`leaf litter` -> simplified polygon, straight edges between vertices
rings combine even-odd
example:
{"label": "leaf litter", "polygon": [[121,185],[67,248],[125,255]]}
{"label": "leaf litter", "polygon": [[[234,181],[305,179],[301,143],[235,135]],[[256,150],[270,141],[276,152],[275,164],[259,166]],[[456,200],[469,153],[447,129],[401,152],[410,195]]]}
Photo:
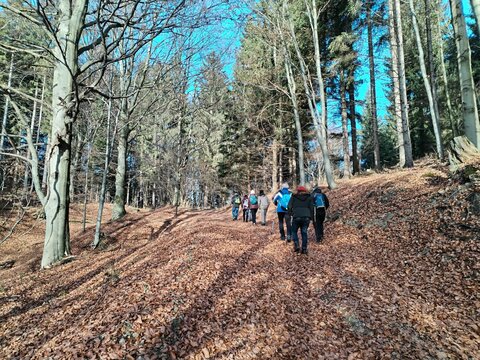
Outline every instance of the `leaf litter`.
{"label": "leaf litter", "polygon": [[[81,234],[79,224],[73,221],[72,243],[76,257],[73,261],[44,271],[38,271],[41,250],[42,226],[25,236],[11,239],[2,245],[0,263],[15,260],[14,266],[0,271],[0,357],[8,359],[81,358],[122,359],[330,359],[474,359],[480,357],[479,314],[480,305],[479,216],[474,210],[475,190],[450,179],[436,168],[421,168],[368,176],[342,182],[337,190],[328,192],[332,205],[326,227],[326,241],[321,244],[310,243],[309,256],[295,256],[290,246],[281,241],[271,228],[231,221],[227,210],[183,211],[176,218],[172,208],[130,213],[124,220],[105,224],[106,246],[100,251],[90,250],[88,246],[93,236],[93,227]],[[75,221],[81,211],[73,209],[72,217]],[[440,179],[432,181],[432,174]]]}

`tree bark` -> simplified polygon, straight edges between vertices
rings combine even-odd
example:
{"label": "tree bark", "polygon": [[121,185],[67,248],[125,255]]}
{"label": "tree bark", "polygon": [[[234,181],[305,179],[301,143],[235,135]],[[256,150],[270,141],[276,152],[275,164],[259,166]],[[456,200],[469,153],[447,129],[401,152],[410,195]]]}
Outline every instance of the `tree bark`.
{"label": "tree bark", "polygon": [[48,187],[48,196],[44,207],[46,219],[45,241],[41,265],[43,269],[50,266],[64,257],[70,255],[69,216],[69,191],[70,169],[71,135],[72,124],[75,119],[76,111],[72,111],[75,90],[73,74],[78,74],[78,44],[85,18],[86,10],[86,0],[79,0],[72,4],[67,0],[60,0],[58,7],[58,26],[56,36],[58,42],[53,50],[55,57],[53,76],[52,107],[53,113],[50,150],[47,156],[49,160]]}
{"label": "tree bark", "polygon": [[272,193],[274,193],[275,194],[278,190],[278,139],[274,138],[272,146]]}
{"label": "tree bark", "polygon": [[413,27],[417,46],[419,62],[422,76],[429,104],[430,114],[435,136],[437,153],[438,156],[441,161],[444,157],[443,143],[442,142],[440,124],[438,110],[438,106],[436,106],[436,94],[433,93],[431,85],[431,78],[429,79],[427,72],[425,61],[425,57],[420,33],[414,4],[413,0],[409,0],[410,9]]}
{"label": "tree bark", "polygon": [[350,165],[349,142],[348,127],[347,105],[346,98],[346,89],[345,78],[343,74],[343,70],[341,70],[340,81],[340,87],[341,109],[342,126],[343,142],[344,168],[343,169],[343,177],[348,178],[351,176]]}
{"label": "tree bark", "polygon": [[397,66],[396,70],[397,72],[399,88],[399,97],[400,101],[399,105],[401,116],[400,120],[401,122],[400,127],[397,126],[397,131],[399,131],[400,155],[400,167],[413,167],[413,159],[408,116],[408,102],[406,86],[406,80],[404,56],[404,52],[402,26],[401,9],[399,0],[389,0],[391,15],[393,18],[392,34],[395,39],[396,51],[395,51]]}
{"label": "tree bark", "polygon": [[111,133],[111,123],[112,105],[112,101],[110,98],[108,102],[107,115],[107,125],[106,142],[106,146],[104,164],[104,170],[102,176],[102,181],[101,186],[99,203],[97,216],[95,233],[93,243],[93,247],[96,248],[99,246],[101,240],[100,235],[101,224],[103,212],[105,201],[106,189],[107,177],[110,163],[111,155],[112,144]]}
{"label": "tree bark", "polygon": [[349,96],[349,112],[351,131],[352,152],[353,170],[354,175],[360,173],[360,166],[358,152],[357,130],[356,113],[355,88],[355,83],[352,69],[350,72],[350,78],[348,90]]}
{"label": "tree bark", "polygon": [[375,63],[374,57],[373,36],[373,22],[371,12],[373,1],[371,0],[367,0],[366,6],[367,20],[368,45],[369,61],[370,90],[370,102],[371,116],[373,137],[374,147],[374,166],[376,170],[380,170],[380,150],[378,134],[377,104],[376,86]]}
{"label": "tree bark", "polygon": [[117,165],[115,181],[115,196],[113,205],[112,210],[112,220],[117,220],[121,218],[126,215],[125,205],[127,200],[126,197],[126,187],[125,189],[127,166],[128,143],[128,139],[130,132],[129,125],[124,120],[122,123],[123,127],[120,134],[117,147]]}
{"label": "tree bark", "polygon": [[474,82],[472,74],[472,70],[471,53],[463,9],[461,0],[450,0],[450,4],[457,51],[457,58],[462,101],[462,106],[465,136],[480,150],[480,124]]}
{"label": "tree bark", "polygon": [[[1,132],[0,145],[0,153],[4,150],[4,146],[5,138],[7,133],[7,129],[6,131],[8,121],[9,101],[10,101],[9,96],[5,95],[5,100],[3,116]],[[7,88],[11,87],[13,73],[14,57],[13,52],[11,55],[9,71],[8,79]],[[0,154],[0,160],[3,156],[4,155]]]}
{"label": "tree bark", "polygon": [[294,121],[296,132],[297,143],[298,159],[299,168],[300,184],[303,185],[305,184],[305,176],[303,138],[301,124],[300,120],[298,103],[296,91],[296,84],[293,73],[292,69],[291,60],[287,49],[285,47],[285,66],[287,78],[288,86],[290,94],[294,116]]}

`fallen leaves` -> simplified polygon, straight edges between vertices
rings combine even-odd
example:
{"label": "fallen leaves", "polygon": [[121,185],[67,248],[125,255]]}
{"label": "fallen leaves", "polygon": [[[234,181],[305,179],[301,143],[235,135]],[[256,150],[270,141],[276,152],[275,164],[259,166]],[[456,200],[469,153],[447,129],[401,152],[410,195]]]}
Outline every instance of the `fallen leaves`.
{"label": "fallen leaves", "polygon": [[[446,181],[428,182],[422,175],[425,169],[354,179],[329,194],[336,220],[327,222],[326,243],[311,244],[309,256],[293,256],[292,249],[265,228],[228,220],[228,212],[216,211],[204,213],[183,211],[174,222],[171,209],[130,215],[121,223],[109,223],[104,231],[117,241],[115,251],[95,252],[88,250],[88,234],[73,239],[77,260],[47,271],[12,273],[21,261],[18,257],[13,269],[2,270],[0,301],[0,358],[211,359],[323,359],[477,358],[479,354],[479,243],[474,232],[479,220],[470,209],[468,189],[460,190]],[[169,229],[152,240],[151,234],[169,223]],[[19,242],[17,253],[29,249]]]}

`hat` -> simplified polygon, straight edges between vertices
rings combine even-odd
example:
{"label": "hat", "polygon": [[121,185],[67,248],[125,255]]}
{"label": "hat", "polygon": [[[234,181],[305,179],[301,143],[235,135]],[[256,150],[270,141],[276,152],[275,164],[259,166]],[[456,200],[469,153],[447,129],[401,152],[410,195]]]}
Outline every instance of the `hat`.
{"label": "hat", "polygon": [[255,195],[255,190],[251,190],[250,194],[253,195]]}
{"label": "hat", "polygon": [[289,187],[288,182],[287,184],[286,182],[282,184],[282,189],[289,189]]}
{"label": "hat", "polygon": [[297,192],[307,192],[307,189],[303,186],[298,186],[297,188]]}

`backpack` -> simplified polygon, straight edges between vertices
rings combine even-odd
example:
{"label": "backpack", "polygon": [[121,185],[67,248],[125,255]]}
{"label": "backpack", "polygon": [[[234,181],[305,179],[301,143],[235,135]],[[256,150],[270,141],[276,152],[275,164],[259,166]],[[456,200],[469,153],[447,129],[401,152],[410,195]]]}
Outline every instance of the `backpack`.
{"label": "backpack", "polygon": [[287,211],[288,207],[288,204],[291,198],[292,194],[290,192],[286,194],[280,194],[282,195],[280,199],[280,206],[282,210]]}
{"label": "backpack", "polygon": [[244,209],[248,209],[248,199],[245,199],[243,202],[243,207]]}
{"label": "backpack", "polygon": [[324,208],[325,206],[325,199],[323,194],[321,193],[315,193],[314,196],[314,203],[316,208]]}
{"label": "backpack", "polygon": [[253,205],[257,205],[258,201],[256,196],[255,195],[251,195],[250,198],[250,204]]}
{"label": "backpack", "polygon": [[241,204],[241,200],[240,197],[236,196],[238,197],[235,197],[234,202],[234,204],[239,205]]}

